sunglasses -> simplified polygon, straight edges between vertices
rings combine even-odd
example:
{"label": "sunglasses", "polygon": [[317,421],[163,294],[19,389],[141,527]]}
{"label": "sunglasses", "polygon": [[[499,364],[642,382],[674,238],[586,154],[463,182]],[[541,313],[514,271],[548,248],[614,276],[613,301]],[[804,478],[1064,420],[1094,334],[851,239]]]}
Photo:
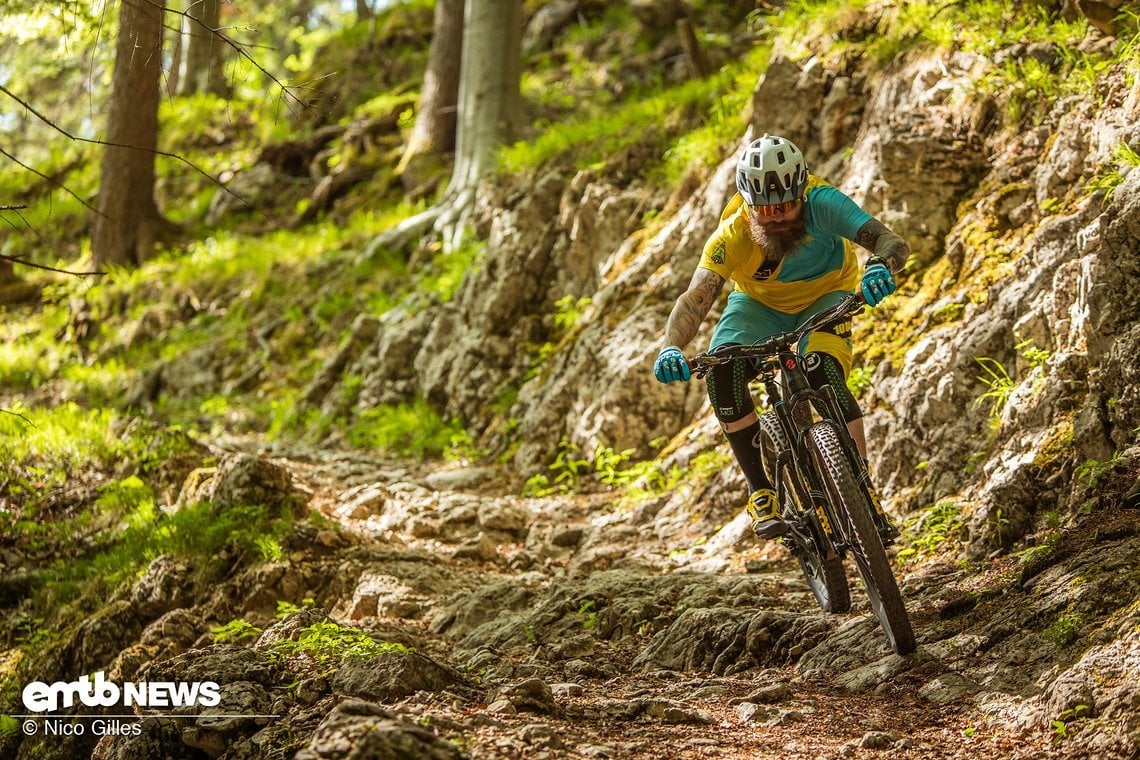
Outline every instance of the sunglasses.
{"label": "sunglasses", "polygon": [[751,206],[753,212],[763,217],[773,216],[778,212],[784,214],[789,213],[795,209],[801,201],[798,200],[762,205],[755,205]]}

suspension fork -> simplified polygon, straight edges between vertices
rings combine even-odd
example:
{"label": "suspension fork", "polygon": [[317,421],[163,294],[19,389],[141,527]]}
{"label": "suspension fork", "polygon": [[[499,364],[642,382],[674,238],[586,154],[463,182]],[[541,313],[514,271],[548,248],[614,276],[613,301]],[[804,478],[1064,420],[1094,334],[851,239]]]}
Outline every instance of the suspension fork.
{"label": "suspension fork", "polygon": [[[799,462],[804,462],[806,454],[804,436],[813,423],[812,412],[813,405],[819,397],[811,387],[803,370],[798,354],[790,350],[780,351],[778,358],[786,390],[786,398],[781,395],[773,377],[765,380],[770,398],[776,399],[777,415],[783,425],[794,454],[788,454],[794,458],[792,466],[800,475],[801,482],[807,486],[810,505],[815,514],[815,521],[823,534],[822,556],[827,560],[836,556],[835,541],[838,537],[835,533],[830,516],[829,501],[811,467],[798,467]],[[804,495],[801,488],[800,501]]]}

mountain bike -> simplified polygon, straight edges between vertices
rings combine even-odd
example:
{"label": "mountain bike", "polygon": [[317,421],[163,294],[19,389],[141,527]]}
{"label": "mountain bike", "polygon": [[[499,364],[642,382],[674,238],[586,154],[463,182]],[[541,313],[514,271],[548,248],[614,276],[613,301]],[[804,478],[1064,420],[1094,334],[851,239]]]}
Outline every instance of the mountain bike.
{"label": "mountain bike", "polygon": [[841,324],[864,308],[862,296],[854,295],[810,318],[795,332],[779,334],[751,345],[727,344],[692,358],[688,364],[700,378],[714,366],[739,359],[750,359],[759,370],[758,380],[764,384],[771,409],[760,416],[759,440],[763,465],[774,486],[787,530],[780,539],[798,561],[815,598],[825,612],[844,613],[850,609],[850,594],[843,559],[850,553],[865,588],[871,607],[885,633],[891,649],[902,655],[915,651],[916,644],[911,624],[885,549],[884,540],[893,538],[893,529],[877,508],[866,466],[849,432],[834,389],[829,384],[812,390],[804,370],[804,356],[798,348],[803,338],[813,331]]}

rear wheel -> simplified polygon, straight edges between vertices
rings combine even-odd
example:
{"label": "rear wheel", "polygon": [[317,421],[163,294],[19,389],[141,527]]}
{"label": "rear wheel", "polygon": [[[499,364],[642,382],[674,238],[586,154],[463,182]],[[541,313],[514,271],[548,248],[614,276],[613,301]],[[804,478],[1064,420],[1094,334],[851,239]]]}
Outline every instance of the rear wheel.
{"label": "rear wheel", "polygon": [[808,430],[807,445],[823,483],[836,509],[848,523],[852,550],[857,568],[865,586],[871,606],[887,637],[890,647],[899,654],[909,654],[915,650],[916,644],[909,618],[881,539],[874,523],[866,494],[858,484],[833,424],[822,421]]}
{"label": "rear wheel", "polygon": [[818,549],[824,545],[823,531],[813,512],[806,508],[806,491],[790,457],[785,457],[781,464],[780,454],[789,450],[790,446],[778,419],[772,411],[760,416],[760,445],[764,468],[771,482],[784,484],[781,515],[788,522],[801,522],[801,514],[807,514],[813,539],[817,546],[817,551],[806,550],[796,545],[789,546],[799,563],[811,591],[824,612],[843,613],[850,609],[850,592],[842,560],[837,554],[826,560]]}

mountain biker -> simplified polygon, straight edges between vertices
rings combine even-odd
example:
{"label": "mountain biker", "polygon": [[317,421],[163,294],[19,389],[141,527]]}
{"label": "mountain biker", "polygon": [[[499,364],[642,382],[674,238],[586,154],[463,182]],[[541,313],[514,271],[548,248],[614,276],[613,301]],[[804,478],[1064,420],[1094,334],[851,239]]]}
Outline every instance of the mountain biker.
{"label": "mountain biker", "polygon": [[[678,298],[665,326],[665,344],[654,363],[654,374],[661,383],[690,380],[691,373],[681,350],[693,339],[728,279],[736,283],[713,333],[709,349],[731,344],[750,344],[797,328],[813,315],[836,304],[858,288],[872,308],[897,289],[894,275],[903,269],[910,253],[907,243],[836,188],[810,173],[800,150],[787,139],[767,133],[743,149],[736,166],[736,191],[721,215],[720,224],[708,240],[687,290]],[[761,464],[758,447],[760,426],[748,383],[758,375],[758,368],[746,358],[712,368],[707,377],[707,396],[749,487],[747,508],[755,534],[768,539],[785,533],[774,489]],[[845,383],[852,364],[851,321],[809,334],[801,344],[809,382],[817,388],[829,382],[837,393],[850,432],[865,462],[867,454],[861,409]],[[853,242],[871,252],[861,276]],[[873,491],[872,498],[886,531],[892,531]]]}

